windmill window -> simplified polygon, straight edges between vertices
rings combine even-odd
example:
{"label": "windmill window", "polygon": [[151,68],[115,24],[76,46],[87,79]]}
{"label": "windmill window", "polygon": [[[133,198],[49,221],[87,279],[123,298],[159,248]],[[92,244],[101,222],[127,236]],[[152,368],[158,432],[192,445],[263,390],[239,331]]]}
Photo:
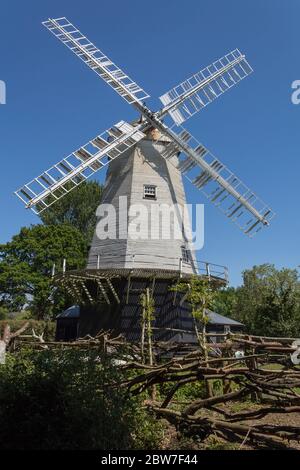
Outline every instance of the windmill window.
{"label": "windmill window", "polygon": [[156,186],[152,185],[144,185],[144,198],[147,199],[156,199]]}
{"label": "windmill window", "polygon": [[183,262],[188,263],[190,263],[190,252],[186,247],[182,246],[181,248],[182,252],[182,258]]}

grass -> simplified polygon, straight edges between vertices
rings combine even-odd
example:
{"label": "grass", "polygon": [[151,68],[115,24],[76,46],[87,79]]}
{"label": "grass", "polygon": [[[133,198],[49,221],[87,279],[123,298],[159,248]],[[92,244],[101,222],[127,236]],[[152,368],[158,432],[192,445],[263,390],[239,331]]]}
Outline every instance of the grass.
{"label": "grass", "polygon": [[276,363],[271,363],[263,365],[263,368],[267,370],[281,370],[285,367],[283,365]]}

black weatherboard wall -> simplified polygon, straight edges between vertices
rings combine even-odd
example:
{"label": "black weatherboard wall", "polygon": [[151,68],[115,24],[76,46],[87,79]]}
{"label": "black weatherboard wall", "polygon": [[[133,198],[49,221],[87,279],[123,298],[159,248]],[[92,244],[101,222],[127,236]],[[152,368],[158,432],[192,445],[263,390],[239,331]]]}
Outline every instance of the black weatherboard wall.
{"label": "black weatherboard wall", "polygon": [[[109,330],[115,335],[122,334],[128,341],[135,342],[139,341],[141,336],[141,320],[142,308],[140,304],[140,295],[147,287],[152,288],[152,281],[140,279],[132,279],[127,303],[127,279],[124,278],[114,282],[114,286],[120,298],[120,305],[114,298],[110,298],[110,305],[105,302],[86,303],[80,306],[80,316],[78,308],[76,317],[62,313],[57,318],[57,340],[69,340],[74,339],[74,334],[77,330],[77,337],[88,335],[94,336],[101,330]],[[156,341],[166,341],[171,340],[175,342],[196,343],[194,328],[194,323],[189,305],[185,302],[180,305],[182,294],[173,292],[169,290],[170,282],[169,278],[155,281],[154,297],[155,315],[153,335]],[[207,332],[224,332],[225,326],[233,331],[241,330],[244,325],[240,323],[212,312],[208,311],[209,321]],[[177,330],[184,330],[189,333],[183,332],[170,331],[170,329]]]}
{"label": "black weatherboard wall", "polygon": [[[115,284],[116,289],[119,293],[120,301],[120,305],[116,301],[109,305],[105,303],[86,304],[81,307],[79,323],[79,335],[83,336],[87,334],[95,335],[102,329],[109,330],[113,330],[115,334],[123,334],[128,341],[139,341],[141,333],[141,317],[142,309],[140,303],[140,295],[148,287],[152,287],[152,282],[148,280],[136,279],[131,281],[128,302],[126,304],[127,290],[127,280],[124,279]],[[173,302],[174,297],[174,293],[169,290],[170,280],[156,280],[154,293],[155,315],[154,327],[160,330],[154,330],[155,340],[167,341],[172,338],[175,341],[183,341],[185,342],[194,341],[194,334],[191,335],[175,334],[164,328],[185,329],[193,332],[193,321],[189,309],[186,305],[180,306],[179,301]]]}

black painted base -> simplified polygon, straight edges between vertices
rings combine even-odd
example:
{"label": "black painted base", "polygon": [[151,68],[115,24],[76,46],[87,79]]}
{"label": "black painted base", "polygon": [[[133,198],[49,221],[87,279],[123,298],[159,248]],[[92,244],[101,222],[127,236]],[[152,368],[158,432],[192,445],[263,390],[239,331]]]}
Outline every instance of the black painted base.
{"label": "black painted base", "polygon": [[[141,336],[141,322],[142,308],[140,304],[140,297],[147,287],[152,288],[152,281],[148,279],[137,279],[132,279],[130,283],[129,296],[128,293],[128,279],[115,280],[113,284],[118,294],[120,301],[120,305],[110,293],[110,305],[104,301],[92,304],[86,303],[81,306],[78,329],[78,336],[82,337],[88,334],[92,336],[96,335],[100,330],[112,330],[114,335],[122,334],[128,341],[135,342],[140,340]],[[155,280],[154,292],[155,320],[153,323],[153,330],[154,340],[159,341],[166,341],[171,340],[175,342],[195,343],[196,339],[193,320],[189,306],[186,302],[180,305],[182,294],[170,291],[171,284],[169,279]],[[173,331],[169,329],[178,330],[184,330],[189,333]]]}

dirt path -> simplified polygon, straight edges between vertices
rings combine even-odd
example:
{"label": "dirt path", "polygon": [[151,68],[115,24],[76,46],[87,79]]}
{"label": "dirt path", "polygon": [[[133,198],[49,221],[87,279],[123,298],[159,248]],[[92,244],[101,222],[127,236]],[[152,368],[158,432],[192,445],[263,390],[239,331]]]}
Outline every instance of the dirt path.
{"label": "dirt path", "polygon": [[[254,425],[261,424],[259,425],[267,424],[271,425],[284,426],[286,425],[291,426],[300,427],[300,413],[280,413],[276,414],[271,414],[264,417],[260,419],[246,421],[250,425]],[[295,441],[290,441],[290,445],[295,449],[300,450],[300,443]]]}

